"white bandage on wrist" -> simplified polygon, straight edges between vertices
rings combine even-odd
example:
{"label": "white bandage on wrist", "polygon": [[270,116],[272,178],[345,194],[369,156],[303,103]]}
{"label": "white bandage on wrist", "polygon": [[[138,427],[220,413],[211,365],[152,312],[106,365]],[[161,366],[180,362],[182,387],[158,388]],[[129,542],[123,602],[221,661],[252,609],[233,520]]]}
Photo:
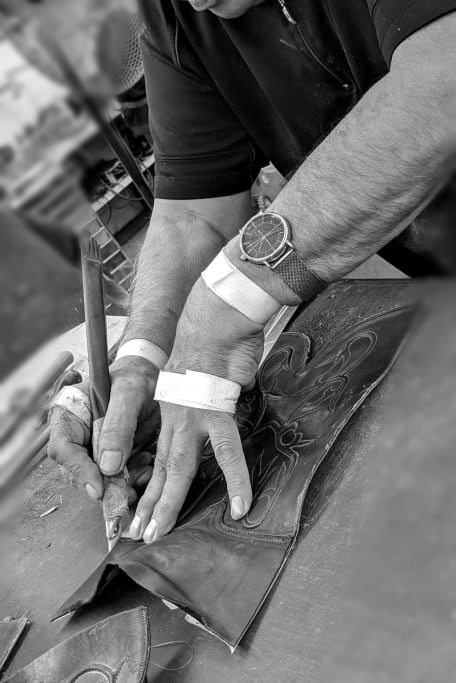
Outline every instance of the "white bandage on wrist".
{"label": "white bandage on wrist", "polygon": [[225,412],[235,415],[237,402],[242,388],[238,383],[216,376],[199,372],[187,370],[185,374],[181,374],[161,371],[159,375],[154,396],[155,400],[201,409]]}
{"label": "white bandage on wrist", "polygon": [[202,278],[206,285],[210,289],[221,299],[251,320],[264,325],[282,306],[271,296],[257,285],[233,265],[225,255],[222,250],[213,260],[202,274]]}
{"label": "white bandage on wrist", "polygon": [[50,409],[60,408],[72,414],[86,427],[90,429],[92,421],[92,414],[89,396],[78,388],[77,386],[66,386],[59,391],[52,402]]}
{"label": "white bandage on wrist", "polygon": [[152,342],[146,339],[133,339],[124,343],[120,346],[116,355],[116,360],[126,356],[139,356],[149,361],[159,369],[163,369],[168,361],[168,356],[161,348]]}

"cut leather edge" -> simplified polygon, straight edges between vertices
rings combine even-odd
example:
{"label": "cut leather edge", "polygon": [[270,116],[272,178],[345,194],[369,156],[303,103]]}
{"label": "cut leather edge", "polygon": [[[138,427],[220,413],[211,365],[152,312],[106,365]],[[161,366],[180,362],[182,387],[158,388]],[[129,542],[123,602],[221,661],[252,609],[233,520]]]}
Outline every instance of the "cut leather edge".
{"label": "cut leather edge", "polygon": [[7,683],[12,680],[23,670],[25,670],[36,662],[52,650],[56,648],[63,647],[83,634],[89,632],[100,624],[106,623],[120,618],[125,615],[133,616],[134,613],[137,613],[142,622],[144,637],[144,641],[141,645],[141,660],[140,664],[141,678],[141,683],[146,681],[147,670],[150,657],[151,646],[150,625],[149,621],[148,610],[146,606],[142,605],[141,606],[118,612],[70,636],[36,658],[25,667],[6,679],[4,683]]}
{"label": "cut leather edge", "polygon": [[0,627],[3,625],[9,625],[13,624],[17,627],[16,632],[12,634],[4,651],[0,653],[0,678],[2,677],[2,673],[9,663],[14,652],[24,634],[25,630],[30,625],[30,621],[24,614],[22,617],[14,618],[9,621],[4,620],[0,621]]}

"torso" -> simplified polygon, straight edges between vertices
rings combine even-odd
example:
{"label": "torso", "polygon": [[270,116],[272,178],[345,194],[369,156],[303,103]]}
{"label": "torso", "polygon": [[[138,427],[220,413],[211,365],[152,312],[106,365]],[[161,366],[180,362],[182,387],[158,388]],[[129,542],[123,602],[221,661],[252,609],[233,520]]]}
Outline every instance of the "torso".
{"label": "torso", "polygon": [[372,84],[388,71],[379,47],[365,0],[286,0],[286,8],[296,24],[290,22],[277,0],[267,0],[236,20],[222,20],[209,12],[195,12],[187,2],[173,0],[177,33],[175,43],[183,60],[190,59],[189,48],[195,52],[207,74],[233,110],[255,144],[262,152],[266,160],[271,161],[285,175],[289,174],[331,130]]}

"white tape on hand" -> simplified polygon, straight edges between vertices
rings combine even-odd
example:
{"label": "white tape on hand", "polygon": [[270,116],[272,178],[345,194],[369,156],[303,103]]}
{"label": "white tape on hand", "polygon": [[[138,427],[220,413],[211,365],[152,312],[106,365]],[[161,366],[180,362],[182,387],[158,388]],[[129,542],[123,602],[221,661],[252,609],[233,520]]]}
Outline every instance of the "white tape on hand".
{"label": "white tape on hand", "polygon": [[133,339],[126,342],[120,346],[116,355],[116,360],[123,357],[130,356],[139,356],[149,361],[160,370],[164,368],[168,360],[167,354],[158,346],[152,342],[146,339]]}
{"label": "white tape on hand", "polygon": [[208,288],[212,290],[219,298],[254,322],[264,325],[281,308],[281,304],[266,292],[232,264],[222,250],[213,260],[202,274],[202,278]]}
{"label": "white tape on hand", "polygon": [[92,421],[92,414],[89,396],[78,388],[77,386],[66,386],[60,390],[54,399],[50,407],[50,410],[59,407],[68,412],[73,414],[84,426],[90,429]]}
{"label": "white tape on hand", "polygon": [[161,371],[159,375],[154,396],[155,400],[195,408],[225,412],[235,415],[237,402],[242,388],[238,383],[210,374],[187,370],[185,374],[181,374]]}

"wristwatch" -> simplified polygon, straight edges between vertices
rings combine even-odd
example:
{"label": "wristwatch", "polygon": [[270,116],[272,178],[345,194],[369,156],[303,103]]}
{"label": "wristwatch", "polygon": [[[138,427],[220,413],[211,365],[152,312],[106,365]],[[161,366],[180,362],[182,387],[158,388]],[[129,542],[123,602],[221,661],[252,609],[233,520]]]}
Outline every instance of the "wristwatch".
{"label": "wristwatch", "polygon": [[268,267],[276,271],[291,289],[304,301],[309,301],[327,286],[305,263],[297,253],[292,241],[292,233],[290,224],[283,216],[272,212],[264,212],[256,215],[247,222],[240,231],[240,259],[254,264]]}

